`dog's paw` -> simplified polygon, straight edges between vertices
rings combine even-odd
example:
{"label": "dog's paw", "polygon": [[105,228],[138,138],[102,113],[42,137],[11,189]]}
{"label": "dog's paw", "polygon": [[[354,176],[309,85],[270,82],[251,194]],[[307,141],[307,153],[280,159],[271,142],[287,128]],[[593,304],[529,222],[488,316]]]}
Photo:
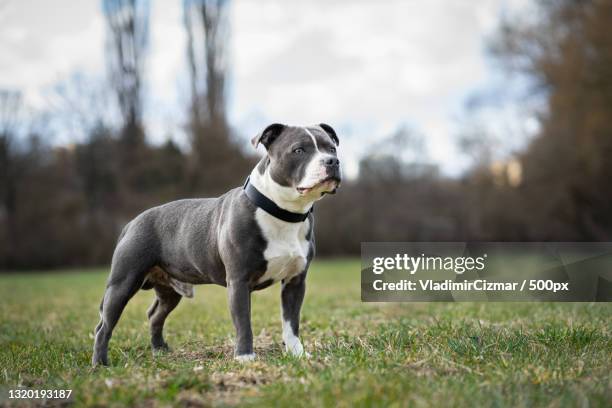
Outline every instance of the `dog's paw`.
{"label": "dog's paw", "polygon": [[171,348],[166,346],[167,347],[154,347],[151,349],[153,355],[163,355],[168,354],[172,352],[172,350]]}
{"label": "dog's paw", "polygon": [[172,351],[172,350],[166,342],[159,342],[157,343],[152,343],[151,346],[152,353],[155,355],[168,353]]}
{"label": "dog's paw", "polygon": [[252,354],[248,354],[238,355],[234,357],[236,361],[243,363],[252,361],[256,359],[256,354],[254,353],[250,353]]}
{"label": "dog's paw", "polygon": [[300,340],[294,337],[293,341],[287,341],[285,344],[285,351],[295,357],[307,358],[311,357],[310,353],[306,352],[304,349],[302,344]]}
{"label": "dog's paw", "polygon": [[95,358],[92,358],[92,367],[94,368],[105,367],[109,366],[108,359],[105,358],[103,359],[97,357],[93,357]]}

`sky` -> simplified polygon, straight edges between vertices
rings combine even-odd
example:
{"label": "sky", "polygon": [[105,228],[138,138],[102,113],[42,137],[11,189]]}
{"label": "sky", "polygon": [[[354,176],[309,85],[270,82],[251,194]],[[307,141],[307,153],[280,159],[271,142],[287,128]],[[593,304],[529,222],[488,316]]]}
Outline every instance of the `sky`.
{"label": "sky", "polygon": [[[336,129],[341,140],[340,153],[347,174],[355,174],[359,157],[374,143],[388,136],[403,125],[424,136],[429,159],[438,164],[445,174],[458,174],[467,166],[467,160],[457,148],[457,137],[462,129],[466,102],[476,94],[503,92],[505,77],[487,55],[487,42],[495,32],[502,15],[524,9],[527,0],[386,0],[382,1],[344,0],[231,0],[231,32],[230,46],[231,66],[228,94],[230,123],[246,141],[267,125],[274,122],[302,125],[326,122]],[[49,93],[54,84],[78,72],[94,78],[104,78],[106,74],[104,55],[105,24],[99,1],[56,0],[47,2],[28,0],[0,0],[0,88],[21,89],[28,107],[34,111],[43,111],[49,107]],[[182,24],[182,0],[153,0],[151,4],[150,43],[146,62],[145,123],[150,139],[159,143],[171,135],[181,144],[186,140],[182,127],[188,96],[188,76],[185,61],[185,36]],[[533,132],[537,125],[532,118],[515,108],[485,110],[482,115],[489,125],[519,134]],[[58,135],[59,143],[71,142]]]}

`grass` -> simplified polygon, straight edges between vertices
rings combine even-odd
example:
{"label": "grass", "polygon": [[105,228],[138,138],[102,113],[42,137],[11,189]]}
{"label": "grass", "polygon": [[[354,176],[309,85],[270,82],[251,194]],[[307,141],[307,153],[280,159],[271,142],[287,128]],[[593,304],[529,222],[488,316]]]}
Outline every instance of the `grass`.
{"label": "grass", "polygon": [[183,301],[168,319],[165,335],[174,352],[156,356],[151,355],[145,312],[153,297],[152,291],[140,292],[128,305],[110,343],[110,368],[90,368],[92,333],[98,319],[97,310],[107,273],[104,269],[0,276],[0,405],[10,405],[8,389],[18,387],[37,389],[73,389],[72,401],[78,405],[217,406],[232,405],[259,406],[608,406],[612,395],[611,304],[509,303],[459,303],[361,304],[359,289],[360,264],[358,260],[318,260],[311,269],[303,312],[301,337],[312,358],[303,361],[282,354],[278,284],[253,296],[253,323],[258,361],[243,365],[232,360],[232,326],[227,310],[225,288],[209,286],[197,286],[195,299]]}

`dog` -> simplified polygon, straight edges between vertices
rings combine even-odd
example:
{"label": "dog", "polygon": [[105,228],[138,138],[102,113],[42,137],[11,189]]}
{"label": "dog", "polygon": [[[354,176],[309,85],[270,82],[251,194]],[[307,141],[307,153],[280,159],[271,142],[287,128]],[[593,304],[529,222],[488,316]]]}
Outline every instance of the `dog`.
{"label": "dog", "polygon": [[286,352],[297,357],[307,355],[299,338],[300,312],[305,293],[305,280],[310,263],[315,253],[313,204],[327,193],[335,193],[341,182],[340,162],[337,155],[339,140],[333,128],[326,124],[306,127],[291,126],[275,123],[267,127],[251,141],[255,148],[260,144],[266,148],[266,155],[259,161],[242,187],[234,188],[218,198],[188,199],[171,202],[145,211],[128,223],[121,233],[112,258],[111,269],[100,308],[100,321],[96,328],[92,365],[108,365],[108,345],[113,331],[128,301],[140,289],[154,289],[156,297],[148,312],[152,348],[154,352],[168,350],[163,334],[164,321],[183,297],[193,297],[193,284],[215,284],[227,287],[230,313],[236,331],[234,357],[241,362],[255,359],[251,321],[251,292],[263,289],[278,281],[282,282],[281,299],[282,336]]}

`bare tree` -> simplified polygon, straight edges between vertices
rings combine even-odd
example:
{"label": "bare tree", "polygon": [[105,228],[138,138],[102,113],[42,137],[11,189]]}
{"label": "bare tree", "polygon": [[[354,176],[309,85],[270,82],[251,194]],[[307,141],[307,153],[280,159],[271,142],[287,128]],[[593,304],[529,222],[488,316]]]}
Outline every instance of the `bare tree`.
{"label": "bare tree", "polygon": [[122,139],[130,144],[137,144],[143,142],[142,122],[142,84],[144,56],[147,47],[149,30],[148,23],[150,5],[147,0],[103,0],[103,7],[108,27],[107,52],[111,83],[116,93],[123,120],[124,129]]}
{"label": "bare tree", "polygon": [[[184,23],[187,35],[187,53],[191,84],[191,95],[189,131],[191,135],[192,153],[188,169],[189,177],[189,189],[198,193],[207,192],[211,194],[220,192],[229,185],[240,183],[241,173],[246,172],[253,163],[243,153],[233,140],[226,116],[226,78],[229,65],[228,45],[229,33],[229,0],[184,0]],[[208,147],[215,145],[214,152]]]}
{"label": "bare tree", "polygon": [[19,92],[6,90],[0,90],[0,221],[5,215],[6,219],[6,238],[0,241],[6,241],[6,249],[7,253],[1,257],[5,259],[8,266],[12,266],[12,258],[18,243],[16,220],[17,207],[17,190],[21,165],[21,159],[16,148],[16,136],[18,119],[22,104],[21,94]]}
{"label": "bare tree", "polygon": [[72,141],[85,142],[89,138],[97,134],[96,130],[102,127],[115,130],[120,123],[120,113],[113,103],[113,92],[108,87],[106,82],[101,78],[88,75],[82,72],[75,72],[65,79],[54,84],[49,90],[47,101],[53,132],[67,134]]}
{"label": "bare tree", "polygon": [[5,90],[0,90],[0,134],[4,136],[5,135],[12,134],[15,130],[22,102],[21,93],[17,91]]}
{"label": "bare tree", "polygon": [[514,19],[504,24],[492,47],[494,54],[501,61],[534,79],[536,95],[545,101],[546,108],[539,118],[540,129],[522,156],[524,180],[523,195],[531,203],[533,219],[530,223],[536,232],[535,239],[608,240],[612,239],[612,215],[610,211],[612,163],[609,159],[612,149],[612,126],[609,119],[612,111],[612,45],[608,23],[612,20],[612,2],[603,0],[549,0],[538,3],[536,15],[541,17],[533,21],[526,19]]}
{"label": "bare tree", "polygon": [[184,22],[188,38],[187,51],[189,67],[191,78],[191,107],[193,118],[196,122],[224,126],[226,122],[225,112],[226,100],[225,89],[228,64],[228,57],[227,42],[229,34],[228,0],[184,0]]}

